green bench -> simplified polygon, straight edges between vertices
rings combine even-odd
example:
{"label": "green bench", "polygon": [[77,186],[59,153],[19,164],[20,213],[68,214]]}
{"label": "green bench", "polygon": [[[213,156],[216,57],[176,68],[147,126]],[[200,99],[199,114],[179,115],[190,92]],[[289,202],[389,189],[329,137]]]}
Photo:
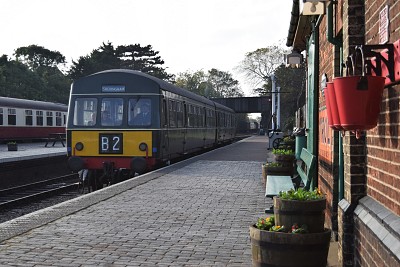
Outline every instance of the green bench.
{"label": "green bench", "polygon": [[[300,159],[297,165],[297,172],[302,182],[305,189],[309,190],[314,172],[316,161],[316,157],[307,150],[304,147],[301,152]],[[287,191],[296,187],[291,176],[267,175],[266,190],[265,196],[271,198],[278,195],[280,191]],[[265,213],[273,213],[273,207],[269,208],[271,209],[266,209]]]}

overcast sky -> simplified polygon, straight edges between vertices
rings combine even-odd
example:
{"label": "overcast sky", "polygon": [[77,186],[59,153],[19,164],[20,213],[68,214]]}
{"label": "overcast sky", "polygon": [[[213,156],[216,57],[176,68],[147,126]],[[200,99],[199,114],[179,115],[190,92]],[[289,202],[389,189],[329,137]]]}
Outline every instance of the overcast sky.
{"label": "overcast sky", "polygon": [[276,44],[281,40],[286,40],[289,27],[292,0],[112,0],[0,0],[0,55],[5,54],[11,56],[16,48],[33,44],[61,52],[69,63],[99,47],[104,42],[112,42],[114,46],[138,43],[143,46],[150,44],[155,51],[159,51],[168,73],[175,74],[186,71],[208,70],[214,68],[232,73],[235,78],[240,81],[242,88],[248,95],[251,89],[234,69],[243,60],[246,53],[264,47]]}

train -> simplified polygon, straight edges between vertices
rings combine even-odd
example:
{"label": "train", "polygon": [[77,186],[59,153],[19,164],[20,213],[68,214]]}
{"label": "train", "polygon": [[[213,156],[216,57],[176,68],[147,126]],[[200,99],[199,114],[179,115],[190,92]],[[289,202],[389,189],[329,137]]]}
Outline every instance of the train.
{"label": "train", "polygon": [[90,188],[94,190],[101,188],[107,184],[113,184],[156,168],[184,155],[212,148],[234,140],[236,132],[236,123],[235,112],[231,109],[215,102],[145,73],[138,71],[123,69],[101,71],[72,82],[66,131],[68,165],[71,170],[85,176]]}
{"label": "train", "polygon": [[0,142],[4,143],[12,141],[17,142],[42,140],[48,138],[50,133],[58,133],[65,132],[67,117],[68,106],[65,104],[15,98],[5,97],[0,97]]}

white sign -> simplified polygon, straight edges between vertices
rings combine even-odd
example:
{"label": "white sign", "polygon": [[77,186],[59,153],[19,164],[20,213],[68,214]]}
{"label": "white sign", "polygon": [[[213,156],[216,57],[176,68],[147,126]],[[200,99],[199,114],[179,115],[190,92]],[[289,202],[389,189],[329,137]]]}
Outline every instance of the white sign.
{"label": "white sign", "polygon": [[384,44],[388,42],[389,40],[389,6],[387,5],[380,11],[379,16],[379,42],[380,44]]}

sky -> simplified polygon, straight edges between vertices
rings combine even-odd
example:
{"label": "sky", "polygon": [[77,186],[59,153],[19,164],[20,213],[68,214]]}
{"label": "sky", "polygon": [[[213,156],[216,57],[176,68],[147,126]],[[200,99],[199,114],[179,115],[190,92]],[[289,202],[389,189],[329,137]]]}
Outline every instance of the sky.
{"label": "sky", "polygon": [[213,68],[229,72],[240,82],[240,86],[247,96],[251,95],[252,86],[246,82],[242,74],[237,72],[236,68],[245,57],[246,53],[281,42],[285,44],[289,27],[292,0],[122,0],[0,0],[0,55],[5,54],[11,56],[17,48],[34,44],[41,46],[53,51],[58,51],[65,56],[68,63],[90,54],[93,49],[97,49],[103,42],[111,42],[114,46],[134,44],[138,43],[142,46],[151,45],[164,61],[168,73],[176,74],[188,71],[209,70]]}

